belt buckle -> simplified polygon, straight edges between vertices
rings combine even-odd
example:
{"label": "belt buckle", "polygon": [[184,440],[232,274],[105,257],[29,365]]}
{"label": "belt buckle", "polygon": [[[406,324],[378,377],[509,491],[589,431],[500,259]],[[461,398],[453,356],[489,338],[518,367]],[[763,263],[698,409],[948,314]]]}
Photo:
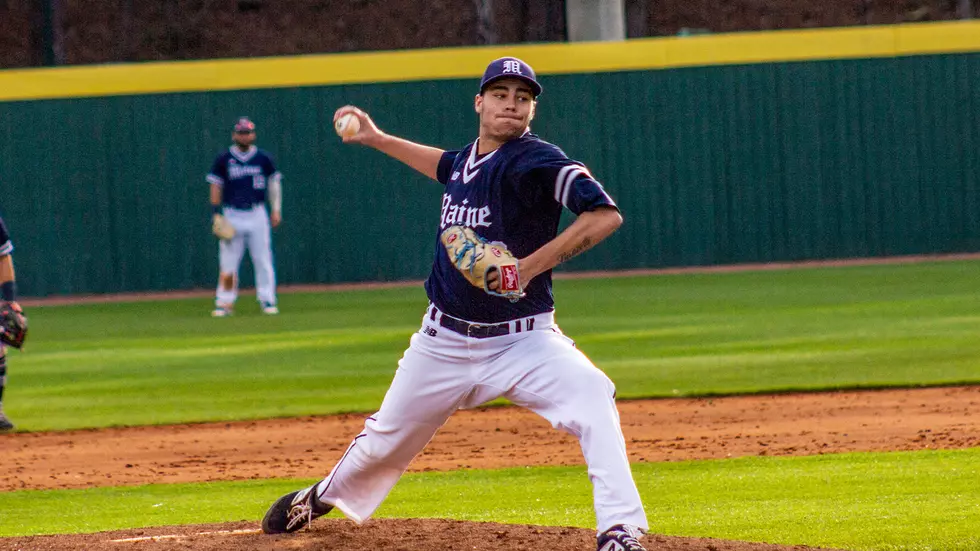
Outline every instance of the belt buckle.
{"label": "belt buckle", "polygon": [[478,324],[468,324],[466,332],[467,337],[476,338],[480,338],[478,335],[480,330],[485,330],[486,325]]}

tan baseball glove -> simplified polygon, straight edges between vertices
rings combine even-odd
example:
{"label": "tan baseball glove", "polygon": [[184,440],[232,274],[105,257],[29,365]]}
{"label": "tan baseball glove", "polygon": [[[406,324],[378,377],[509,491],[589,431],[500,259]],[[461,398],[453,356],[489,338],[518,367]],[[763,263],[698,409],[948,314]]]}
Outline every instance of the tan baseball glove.
{"label": "tan baseball glove", "polygon": [[222,214],[214,214],[212,224],[212,233],[221,240],[229,240],[233,238],[236,232],[235,229],[227,219]]}
{"label": "tan baseball glove", "polygon": [[[458,271],[473,285],[492,295],[505,297],[515,302],[524,295],[519,279],[518,260],[503,243],[488,241],[476,233],[472,228],[455,225],[445,229],[440,236],[441,242],[445,248],[450,260]],[[487,284],[487,277],[495,271],[499,272],[499,286],[497,290],[491,290]]]}

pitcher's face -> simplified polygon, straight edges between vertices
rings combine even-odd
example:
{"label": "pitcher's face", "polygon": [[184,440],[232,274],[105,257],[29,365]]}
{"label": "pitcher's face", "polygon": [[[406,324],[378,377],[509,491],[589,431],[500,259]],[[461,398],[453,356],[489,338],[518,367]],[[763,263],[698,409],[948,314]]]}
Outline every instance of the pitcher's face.
{"label": "pitcher's face", "polygon": [[534,115],[536,102],[531,88],[520,79],[502,79],[491,84],[479,95],[475,96],[475,110],[480,116],[480,136],[502,142],[519,137],[527,130]]}

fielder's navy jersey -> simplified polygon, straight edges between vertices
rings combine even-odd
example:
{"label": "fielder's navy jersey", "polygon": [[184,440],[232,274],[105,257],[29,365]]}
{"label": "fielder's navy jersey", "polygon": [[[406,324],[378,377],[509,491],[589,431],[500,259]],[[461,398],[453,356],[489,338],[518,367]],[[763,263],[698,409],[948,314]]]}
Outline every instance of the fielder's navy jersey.
{"label": "fielder's navy jersey", "polygon": [[454,317],[479,323],[496,323],[551,311],[554,307],[551,271],[540,274],[529,282],[525,289],[526,296],[515,302],[503,297],[490,295],[469,283],[454,267],[439,239],[441,232],[449,226],[461,225],[470,227],[486,240],[503,242],[517,258],[524,258],[557,236],[562,208],[567,208],[577,215],[604,205],[616,207],[615,203],[582,163],[569,159],[562,150],[530,133],[525,133],[522,137],[505,143],[496,150],[481,157],[476,156],[477,141],[460,150],[445,152],[438,165],[437,180],[445,185],[436,242],[436,253],[432,270],[425,284],[427,295],[436,307]]}
{"label": "fielder's navy jersey", "polygon": [[8,231],[2,218],[0,218],[0,256],[10,255],[14,248],[9,235]]}
{"label": "fielder's navy jersey", "polygon": [[247,210],[266,201],[267,180],[278,173],[269,154],[253,145],[245,153],[234,145],[217,157],[206,179],[209,183],[222,186],[222,205],[237,209]]}

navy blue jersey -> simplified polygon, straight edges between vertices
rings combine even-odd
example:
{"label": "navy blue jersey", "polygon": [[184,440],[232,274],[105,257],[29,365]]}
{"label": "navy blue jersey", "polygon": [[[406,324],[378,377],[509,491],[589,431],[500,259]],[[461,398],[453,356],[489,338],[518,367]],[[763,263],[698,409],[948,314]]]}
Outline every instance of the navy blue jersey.
{"label": "navy blue jersey", "polygon": [[7,229],[2,218],[0,218],[0,256],[10,255],[14,248]]}
{"label": "navy blue jersey", "polygon": [[216,158],[210,172],[206,178],[210,183],[222,186],[222,205],[238,209],[247,210],[266,201],[267,180],[271,177],[278,174],[271,155],[253,145],[244,153],[236,146],[232,146]]}
{"label": "navy blue jersey", "polygon": [[488,241],[501,241],[518,258],[526,257],[556,237],[563,206],[577,215],[604,205],[615,207],[615,203],[582,163],[569,159],[562,150],[530,133],[525,133],[522,137],[507,142],[494,151],[481,157],[476,156],[477,141],[458,151],[448,151],[442,157],[437,168],[437,180],[445,185],[436,243],[435,261],[425,286],[429,298],[438,308],[452,316],[474,322],[495,323],[551,311],[554,307],[551,270],[536,276],[525,288],[526,296],[515,302],[503,297],[493,296],[473,286],[455,269],[439,239],[440,232],[452,225],[469,226]]}

